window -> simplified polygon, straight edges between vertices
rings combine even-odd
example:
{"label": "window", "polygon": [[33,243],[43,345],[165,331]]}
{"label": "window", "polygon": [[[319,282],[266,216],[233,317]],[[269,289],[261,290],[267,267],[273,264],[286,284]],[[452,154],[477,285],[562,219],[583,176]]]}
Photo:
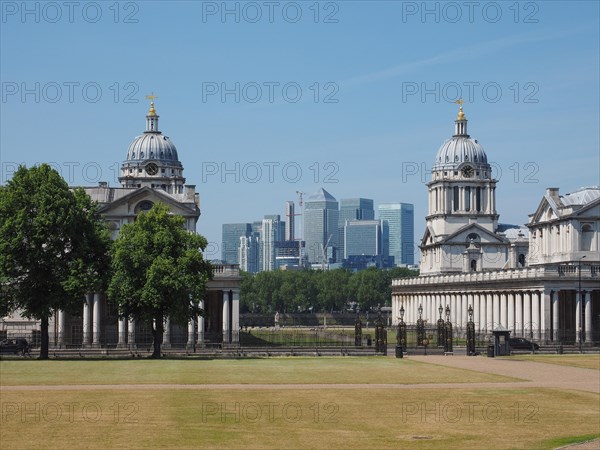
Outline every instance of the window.
{"label": "window", "polygon": [[518,267],[524,267],[525,265],[525,255],[523,254],[519,254],[518,261]]}
{"label": "window", "polygon": [[476,190],[476,211],[481,211],[481,187],[477,187]]}
{"label": "window", "polygon": [[580,249],[582,251],[592,251],[593,239],[594,235],[593,228],[592,224],[583,224],[581,228],[581,232]]}
{"label": "window", "polygon": [[454,211],[458,211],[459,209],[459,188],[458,186],[454,186],[453,191],[453,209]]}
{"label": "window", "polygon": [[472,272],[478,271],[477,270],[477,262],[474,258],[472,261],[471,259],[470,268]]}
{"label": "window", "polygon": [[470,211],[471,209],[471,189],[468,185],[466,188],[465,186],[465,209],[466,211]]}

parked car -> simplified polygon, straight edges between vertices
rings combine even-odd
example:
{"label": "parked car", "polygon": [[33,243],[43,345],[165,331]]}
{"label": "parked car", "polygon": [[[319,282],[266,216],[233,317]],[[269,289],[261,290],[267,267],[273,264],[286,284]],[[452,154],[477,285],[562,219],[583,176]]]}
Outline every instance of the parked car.
{"label": "parked car", "polygon": [[28,343],[26,339],[6,339],[1,341],[0,342],[0,353],[10,353],[18,355],[19,354],[24,355],[29,353],[29,347]]}
{"label": "parked car", "polygon": [[528,340],[523,338],[510,338],[509,340],[509,344],[511,348],[511,349],[518,350],[531,350],[533,345],[533,350],[539,350],[539,345]]}

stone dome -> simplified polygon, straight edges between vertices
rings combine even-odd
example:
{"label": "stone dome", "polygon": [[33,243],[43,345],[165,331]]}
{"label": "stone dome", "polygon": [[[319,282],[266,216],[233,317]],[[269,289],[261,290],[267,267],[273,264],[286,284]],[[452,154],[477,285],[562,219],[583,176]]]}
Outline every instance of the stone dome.
{"label": "stone dome", "polygon": [[177,150],[175,146],[168,137],[159,132],[145,132],[144,134],[135,138],[128,148],[126,160],[131,161],[155,160],[164,161],[179,161]]}
{"label": "stone dome", "polygon": [[440,148],[437,153],[434,164],[434,169],[452,169],[460,167],[465,163],[469,163],[473,165],[488,165],[487,156],[483,148],[476,140],[466,136],[455,136],[445,141]]}
{"label": "stone dome", "polygon": [[461,106],[455,124],[455,134],[449,139],[444,142],[437,152],[433,167],[433,170],[455,170],[466,164],[478,167],[489,167],[486,154],[483,148],[476,139],[471,138],[467,133],[467,121],[462,108],[462,100],[460,100]]}

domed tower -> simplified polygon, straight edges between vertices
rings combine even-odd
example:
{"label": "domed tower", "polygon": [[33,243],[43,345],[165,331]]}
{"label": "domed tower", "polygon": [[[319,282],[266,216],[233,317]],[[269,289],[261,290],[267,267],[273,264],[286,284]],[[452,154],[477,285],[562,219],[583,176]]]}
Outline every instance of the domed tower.
{"label": "domed tower", "polygon": [[464,113],[461,99],[460,108],[455,123],[455,134],[443,143],[437,153],[433,167],[431,180],[428,184],[428,215],[426,216],[427,228],[421,243],[421,272],[428,272],[463,271],[462,255],[466,249],[471,253],[481,250],[481,240],[495,241],[495,245],[503,245],[504,241],[496,232],[499,217],[496,211],[495,192],[496,180],[492,178],[492,172],[483,147],[467,133],[467,119]]}
{"label": "domed tower", "polygon": [[183,175],[183,167],[178,158],[177,149],[170,139],[159,131],[158,122],[159,117],[156,112],[154,105],[154,96],[149,96],[152,100],[149,111],[146,117],[146,129],[144,134],[136,137],[128,148],[126,159],[121,166],[121,175],[119,179],[122,187],[135,188],[147,187],[161,189],[170,194],[183,194],[185,179]]}

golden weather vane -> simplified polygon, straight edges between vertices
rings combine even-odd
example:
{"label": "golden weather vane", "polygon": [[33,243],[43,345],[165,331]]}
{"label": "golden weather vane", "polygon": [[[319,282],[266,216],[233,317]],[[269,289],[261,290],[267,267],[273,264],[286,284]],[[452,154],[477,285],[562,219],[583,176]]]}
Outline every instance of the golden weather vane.
{"label": "golden weather vane", "polygon": [[461,96],[459,99],[455,101],[455,103],[460,105],[461,108],[464,102]]}
{"label": "golden weather vane", "polygon": [[146,95],[146,99],[148,99],[152,101],[153,102],[155,98],[159,98],[156,96],[155,96],[153,92],[149,95]]}

